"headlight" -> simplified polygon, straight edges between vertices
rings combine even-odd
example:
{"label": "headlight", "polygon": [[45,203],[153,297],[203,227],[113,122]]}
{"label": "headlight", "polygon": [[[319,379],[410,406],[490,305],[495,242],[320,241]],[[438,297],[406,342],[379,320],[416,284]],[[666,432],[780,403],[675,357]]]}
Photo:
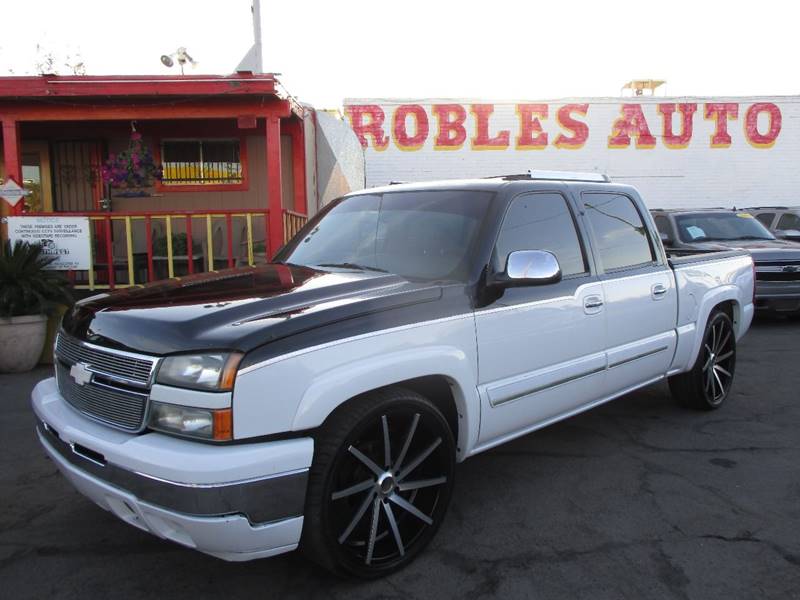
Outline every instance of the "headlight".
{"label": "headlight", "polygon": [[149,427],[156,430],[186,436],[219,441],[232,440],[232,412],[231,408],[214,410],[182,406],[154,401],[151,401]]}
{"label": "headlight", "polygon": [[238,365],[242,357],[241,353],[211,353],[207,354],[192,354],[171,356],[166,358],[160,366],[157,377],[157,382],[163,384],[209,391],[227,391],[232,389]]}

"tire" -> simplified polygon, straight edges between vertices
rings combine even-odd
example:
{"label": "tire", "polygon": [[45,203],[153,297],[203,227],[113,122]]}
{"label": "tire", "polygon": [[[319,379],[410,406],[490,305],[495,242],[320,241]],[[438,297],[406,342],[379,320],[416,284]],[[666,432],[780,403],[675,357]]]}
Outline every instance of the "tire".
{"label": "tire", "polygon": [[711,314],[705,328],[702,345],[691,371],[670,377],[668,381],[672,396],[686,407],[701,410],[714,410],[720,407],[728,397],[733,382],[736,363],[736,340],[732,322],[728,314],[716,309]]}
{"label": "tire", "polygon": [[430,401],[415,392],[402,388],[386,388],[352,400],[331,415],[315,437],[315,454],[309,475],[301,548],[309,558],[336,574],[369,579],[384,576],[409,564],[432,539],[442,522],[451,496],[455,469],[455,444],[451,430],[444,416]]}

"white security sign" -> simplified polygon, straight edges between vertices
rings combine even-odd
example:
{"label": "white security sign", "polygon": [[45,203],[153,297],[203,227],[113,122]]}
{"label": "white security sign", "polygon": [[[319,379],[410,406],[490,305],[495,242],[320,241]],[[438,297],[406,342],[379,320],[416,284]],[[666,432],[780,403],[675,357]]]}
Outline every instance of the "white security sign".
{"label": "white security sign", "polygon": [[6,200],[13,208],[28,192],[26,191],[15,182],[9,178],[3,185],[0,185],[0,197]]}
{"label": "white security sign", "polygon": [[90,234],[89,230],[90,222],[89,217],[41,217],[9,216],[8,221],[8,227],[9,239],[12,245],[18,240],[30,243],[42,244],[45,255],[57,257],[48,268],[54,270],[85,270],[90,268],[91,261]]}

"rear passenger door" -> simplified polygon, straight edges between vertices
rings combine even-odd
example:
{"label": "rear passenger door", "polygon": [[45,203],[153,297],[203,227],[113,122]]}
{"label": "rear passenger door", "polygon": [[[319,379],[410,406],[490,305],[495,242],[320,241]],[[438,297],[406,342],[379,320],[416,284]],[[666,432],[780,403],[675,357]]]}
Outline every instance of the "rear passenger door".
{"label": "rear passenger door", "polygon": [[587,257],[573,203],[559,192],[524,193],[513,199],[506,213],[493,255],[491,268],[496,272],[503,271],[509,252],[520,250],[548,250],[557,257],[562,271],[562,281],[553,284],[507,288],[493,301],[475,312],[479,359],[479,389],[482,405],[479,444],[486,445],[540,425],[579,408],[600,396],[603,386],[605,363],[605,322],[602,286]]}
{"label": "rear passenger door", "polygon": [[602,192],[583,192],[582,199],[584,216],[589,228],[605,301],[605,312],[608,326],[607,341],[608,370],[606,380],[606,395],[616,394],[637,385],[665,374],[671,362],[676,345],[677,295],[673,274],[634,200],[625,194]]}

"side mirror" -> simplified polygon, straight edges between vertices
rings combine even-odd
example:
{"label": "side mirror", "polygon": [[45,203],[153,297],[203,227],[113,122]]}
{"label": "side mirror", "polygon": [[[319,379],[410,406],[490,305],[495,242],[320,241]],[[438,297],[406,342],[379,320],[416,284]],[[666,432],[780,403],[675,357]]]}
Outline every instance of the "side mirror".
{"label": "side mirror", "polygon": [[671,237],[665,232],[660,232],[660,238],[662,242],[662,243],[665,247],[669,247],[673,245],[673,241]]}
{"label": "side mirror", "polygon": [[493,277],[493,283],[505,287],[539,285],[559,282],[563,276],[556,256],[549,251],[539,250],[512,251],[508,256],[505,271]]}
{"label": "side mirror", "polygon": [[777,238],[792,241],[800,241],[800,231],[793,229],[788,230],[777,230],[773,232]]}

